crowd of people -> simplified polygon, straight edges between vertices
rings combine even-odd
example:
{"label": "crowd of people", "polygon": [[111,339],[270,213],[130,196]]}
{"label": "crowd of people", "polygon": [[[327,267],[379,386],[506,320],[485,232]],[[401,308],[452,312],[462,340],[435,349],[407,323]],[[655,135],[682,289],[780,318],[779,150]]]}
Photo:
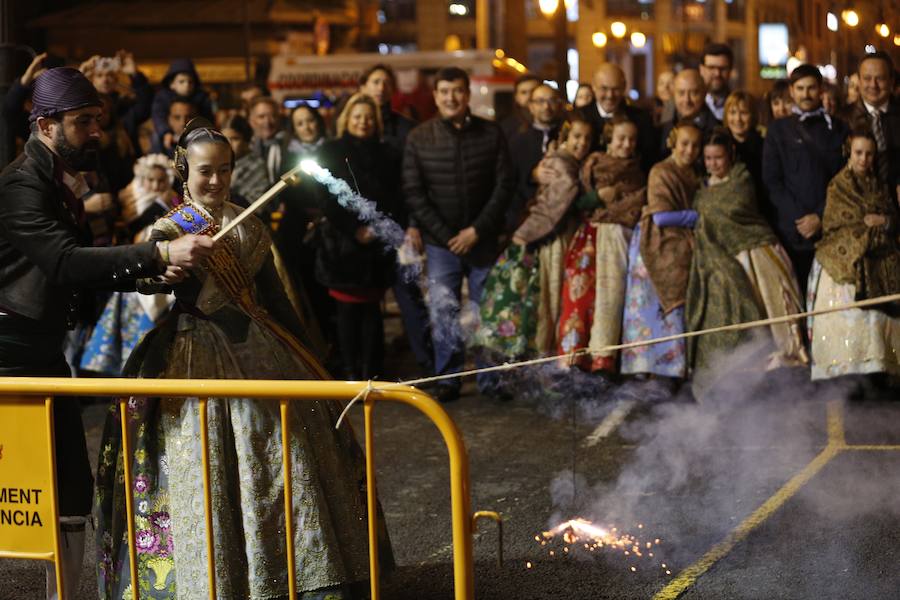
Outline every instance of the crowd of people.
{"label": "crowd of people", "polygon": [[[577,369],[611,379],[652,379],[672,388],[714,374],[717,360],[751,339],[768,344],[758,369],[810,368],[812,378],[870,377],[887,388],[900,378],[900,311],[896,302],[685,339],[676,335],[900,293],[900,108],[894,64],[884,52],[862,58],[852,91],[827,84],[816,66],[799,65],[761,99],[731,87],[734,57],[728,45],[709,44],[697,68],[662,75],[651,107],[628,102],[625,73],[615,64],[604,63],[568,106],[555,87],[530,74],[516,80],[513,113],[498,123],[471,114],[469,76],[456,66],[439,69],[432,84],[437,115],[421,123],[391,108],[396,82],[390,67],[373,65],[332,115],[304,101],[287,111],[257,84],[246,89],[239,107],[217,106],[190,60],[175,60],[155,91],[127,52],[89,59],[75,70],[40,54],[7,94],[3,112],[23,151],[0,179],[0,374],[25,375],[102,376],[286,379],[386,379],[383,304],[391,289],[421,375],[451,375],[463,369],[470,350],[477,366],[583,351],[558,362],[559,377]],[[132,582],[128,571],[119,418],[114,406],[103,441],[96,485],[99,583],[103,597],[118,598],[138,585],[144,598],[206,597],[201,523],[196,401],[132,398],[140,581]],[[234,399],[211,407],[210,430],[217,493],[217,579],[222,597],[275,597],[286,593],[283,548],[274,542],[282,514],[278,407]],[[323,402],[296,416],[290,451],[305,475],[296,478],[298,577],[305,598],[343,597],[347,584],[365,579],[365,533],[359,450],[351,434],[333,429],[336,405]],[[85,515],[91,512],[91,475],[78,411],[59,403],[56,414],[62,512],[73,565],[80,565]],[[214,245],[210,239],[290,169],[309,158],[350,187],[370,207],[361,213],[334,188],[307,176]],[[515,391],[508,379],[481,372],[480,394],[507,400]],[[461,381],[450,376],[429,390],[443,403],[458,399]],[[383,215],[403,229],[402,240],[385,240],[371,215]],[[648,346],[638,343],[665,336],[677,338]]]}

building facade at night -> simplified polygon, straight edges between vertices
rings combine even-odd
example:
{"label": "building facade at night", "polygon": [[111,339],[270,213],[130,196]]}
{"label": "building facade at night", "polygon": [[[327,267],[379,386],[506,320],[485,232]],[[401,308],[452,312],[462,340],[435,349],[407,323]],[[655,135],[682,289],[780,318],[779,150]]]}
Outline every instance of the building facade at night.
{"label": "building facade at night", "polygon": [[[107,1],[85,3],[43,1],[44,14],[29,14],[23,23],[51,52],[81,60],[93,54],[112,54],[121,47],[132,51],[153,81],[159,78],[172,57],[193,56],[205,81],[227,83],[253,78],[277,54],[307,55],[364,52],[410,52],[477,48],[478,23],[487,31],[485,49],[498,48],[540,76],[554,80],[558,63],[553,23],[543,12],[556,5],[555,0],[344,0],[336,2],[305,0],[270,0]],[[850,71],[867,48],[887,50],[897,57],[900,46],[900,13],[895,3],[883,0],[865,0],[852,6],[856,19],[844,19],[849,8],[812,0],[567,0],[567,55],[572,79],[586,81],[603,60],[619,63],[627,74],[633,97],[651,96],[658,73],[697,64],[706,41],[724,41],[735,51],[735,84],[759,94],[768,87],[764,75],[777,78],[789,56],[823,65],[834,65],[838,76]],[[760,24],[772,24],[769,32],[776,37],[764,39],[761,58]],[[480,6],[489,13],[483,23],[478,17]],[[48,12],[50,8],[66,5],[70,7]]]}

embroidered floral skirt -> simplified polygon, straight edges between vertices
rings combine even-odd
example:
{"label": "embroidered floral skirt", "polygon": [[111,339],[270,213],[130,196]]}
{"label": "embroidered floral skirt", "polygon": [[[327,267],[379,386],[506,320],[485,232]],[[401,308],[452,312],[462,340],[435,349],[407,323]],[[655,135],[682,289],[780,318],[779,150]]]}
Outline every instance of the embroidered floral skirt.
{"label": "embroidered floral skirt", "polygon": [[84,349],[79,369],[113,377],[120,376],[123,368],[131,353],[145,334],[153,328],[155,319],[171,305],[170,297],[162,295],[143,295],[136,292],[115,292],[110,297]]}
{"label": "embroidered floral skirt", "polygon": [[616,351],[602,351],[604,347],[616,344],[620,341],[628,259],[628,250],[631,231],[621,225],[604,223],[596,225],[585,221],[575,234],[565,259],[565,280],[563,285],[558,334],[560,353],[568,353],[587,346],[593,352],[575,363],[594,372],[600,370],[611,372],[616,370]]}
{"label": "embroidered floral skirt", "polygon": [[[131,582],[129,572],[122,450],[118,406],[112,406],[102,442],[97,481],[97,533],[100,598],[127,598],[136,584],[143,599],[208,599],[204,505],[198,399],[131,398],[127,409],[134,451],[132,466],[139,581]],[[217,593],[220,598],[270,599],[288,595],[285,552],[281,428],[278,401],[232,398],[209,400],[208,409]],[[294,539],[298,590],[314,591],[367,578],[366,519],[362,454],[349,429],[334,430],[339,405],[325,401],[300,401],[291,403],[290,419]],[[165,367],[161,375],[167,378],[220,378],[315,379],[296,356],[264,329],[250,320],[244,341],[235,341],[213,322],[180,313],[149,334],[135,354],[145,365],[162,358]],[[393,561],[387,545],[381,555],[388,565]]]}
{"label": "embroidered floral skirt", "polygon": [[[658,297],[640,253],[640,225],[634,231],[629,247],[629,265],[627,278],[623,328],[623,344],[683,333],[685,328],[683,306],[664,314]],[[627,349],[622,351],[621,372],[627,374],[638,374],[643,373],[682,379],[686,374],[686,347],[684,339]]]}
{"label": "embroidered floral skirt", "polygon": [[475,345],[483,349],[488,357],[501,358],[518,358],[536,353],[535,337],[537,330],[537,312],[539,301],[539,261],[537,253],[521,245],[511,244],[500,256],[488,275],[483,288],[480,312],[480,325],[475,337]]}
{"label": "embroidered floral skirt", "polygon": [[[900,318],[890,316],[882,310],[874,309],[851,309],[812,317],[811,334],[812,379],[817,380],[852,374],[886,373],[900,376]],[[816,260],[812,268],[810,280],[810,305],[817,310],[855,302],[855,286],[851,284],[838,284]]]}

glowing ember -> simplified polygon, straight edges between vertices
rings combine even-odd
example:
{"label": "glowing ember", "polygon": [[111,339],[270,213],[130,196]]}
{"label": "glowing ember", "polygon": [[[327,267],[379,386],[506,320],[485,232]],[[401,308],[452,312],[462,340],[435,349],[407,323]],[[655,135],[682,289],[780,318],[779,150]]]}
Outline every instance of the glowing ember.
{"label": "glowing ember", "polygon": [[[543,547],[557,539],[562,538],[554,546],[557,551],[559,545],[563,545],[562,552],[566,555],[570,554],[570,547],[576,551],[582,547],[587,551],[592,552],[596,550],[605,549],[621,552],[623,556],[628,557],[629,562],[652,559],[654,555],[650,550],[661,544],[661,540],[655,537],[653,541],[642,540],[634,535],[620,532],[617,527],[603,527],[581,518],[576,518],[564,522],[534,538]],[[661,567],[667,575],[671,575],[671,570],[662,562]],[[630,572],[637,572],[637,566],[629,565]],[[556,556],[556,550],[549,549],[549,556]],[[637,524],[637,529],[644,530],[644,524]]]}

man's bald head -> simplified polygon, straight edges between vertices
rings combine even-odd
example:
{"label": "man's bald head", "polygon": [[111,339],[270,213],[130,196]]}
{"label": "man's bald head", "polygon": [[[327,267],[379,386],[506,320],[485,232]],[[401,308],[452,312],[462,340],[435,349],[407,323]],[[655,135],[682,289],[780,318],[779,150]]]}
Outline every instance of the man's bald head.
{"label": "man's bald head", "polygon": [[694,69],[685,69],[678,73],[674,79],[673,88],[674,101],[677,112],[679,118],[692,119],[698,115],[704,104],[706,92],[705,84],[699,72]]}
{"label": "man's bald head", "polygon": [[611,63],[604,63],[595,71],[592,83],[592,88],[598,103],[605,112],[611,113],[615,112],[620,106],[623,101],[626,83],[625,75],[620,67]]}

